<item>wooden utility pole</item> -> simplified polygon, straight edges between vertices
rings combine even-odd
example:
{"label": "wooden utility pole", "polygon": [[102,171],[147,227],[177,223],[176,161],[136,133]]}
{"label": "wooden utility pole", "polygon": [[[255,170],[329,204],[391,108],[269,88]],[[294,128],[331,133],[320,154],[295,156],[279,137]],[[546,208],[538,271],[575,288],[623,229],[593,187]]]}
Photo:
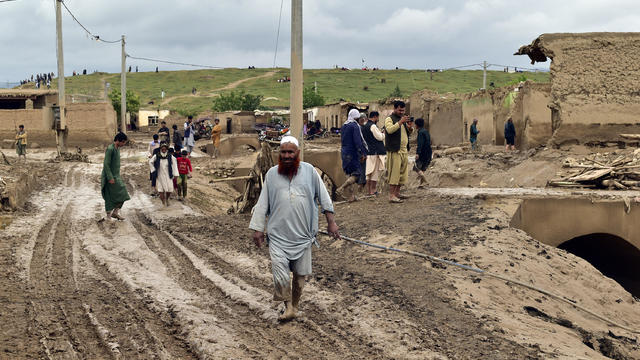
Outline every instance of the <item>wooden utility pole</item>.
{"label": "wooden utility pole", "polygon": [[61,0],[54,0],[56,7],[56,24],[57,46],[58,86],[59,123],[53,125],[55,126],[58,150],[58,154],[66,150],[66,129],[65,108],[66,104],[65,99],[65,88],[64,65],[63,48],[62,31]]}
{"label": "wooden utility pole", "polygon": [[291,71],[290,94],[290,124],[291,134],[298,139],[300,146],[300,158],[303,159],[304,152],[303,119],[303,45],[302,18],[302,0],[292,0],[291,15]]}
{"label": "wooden utility pole", "polygon": [[125,70],[126,64],[125,39],[125,35],[122,35],[121,40],[122,53],[121,66],[121,132],[126,134],[126,68]]}

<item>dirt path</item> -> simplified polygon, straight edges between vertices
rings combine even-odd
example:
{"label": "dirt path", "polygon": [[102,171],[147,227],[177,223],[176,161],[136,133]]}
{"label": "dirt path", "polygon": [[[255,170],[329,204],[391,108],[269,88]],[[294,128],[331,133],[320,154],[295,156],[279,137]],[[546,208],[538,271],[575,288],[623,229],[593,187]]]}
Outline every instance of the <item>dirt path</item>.
{"label": "dirt path", "polygon": [[[276,74],[276,71],[271,71],[258,76],[241,79],[228,84],[223,87],[214,89],[209,93],[200,95],[200,94],[194,96],[201,97],[212,97],[219,96],[219,92],[221,91],[234,89],[241,84],[245,82],[262,78],[270,77]],[[161,104],[166,104],[178,98],[182,98],[191,96],[195,95],[187,94],[182,95],[178,95],[169,97],[167,97],[163,100]]]}
{"label": "dirt path", "polygon": [[[64,164],[60,182],[32,197],[24,214],[17,216],[0,240],[0,265],[2,294],[0,350],[10,358],[41,358],[62,359],[85,358],[210,358],[473,359],[478,358],[515,359],[583,356],[596,357],[602,354],[582,343],[585,336],[626,355],[635,344],[623,336],[609,338],[600,322],[584,322],[584,314],[571,313],[572,331],[524,313],[522,304],[534,305],[557,317],[565,310],[524,290],[480,279],[475,276],[415,258],[371,250],[342,241],[320,238],[321,247],[314,250],[314,274],[305,288],[299,319],[279,325],[276,318],[281,305],[272,301],[272,279],[267,249],[256,249],[251,242],[247,215],[206,215],[190,203],[174,202],[168,209],[147,194],[147,169],[133,157],[124,159],[122,169],[132,199],[123,208],[124,222],[97,222],[104,210],[98,187],[101,164]],[[504,250],[495,249],[487,234],[473,232],[495,223],[482,214],[482,200],[425,191],[404,204],[400,215],[396,206],[379,199],[337,206],[337,214],[343,234],[473,264],[473,251],[487,247],[494,254],[518,252],[535,262],[538,249],[532,240],[509,244],[514,232],[502,238]],[[561,251],[547,249],[564,273],[554,272],[553,280],[562,283],[579,273],[597,277],[597,271],[573,266],[562,268]],[[558,334],[563,345],[550,344],[526,334],[533,328]],[[614,310],[637,309],[625,300],[623,304],[602,304]],[[380,214],[399,214],[393,222],[380,221]],[[606,288],[611,297],[623,297],[616,288]],[[528,327],[509,326],[511,317]],[[498,265],[509,260],[499,257],[491,262]],[[216,201],[215,197],[198,201]]]}

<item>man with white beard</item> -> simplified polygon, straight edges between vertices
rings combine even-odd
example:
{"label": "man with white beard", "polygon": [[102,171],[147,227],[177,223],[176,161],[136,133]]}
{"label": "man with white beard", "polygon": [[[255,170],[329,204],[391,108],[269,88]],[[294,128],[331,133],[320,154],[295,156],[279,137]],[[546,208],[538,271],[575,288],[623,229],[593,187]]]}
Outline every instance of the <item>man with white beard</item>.
{"label": "man with white beard", "polygon": [[169,196],[174,191],[173,178],[179,176],[179,172],[177,166],[177,162],[174,156],[168,152],[168,146],[166,143],[162,143],[160,147],[160,151],[153,155],[149,161],[150,170],[152,174],[152,186],[154,186],[159,194],[163,205],[169,206]]}
{"label": "man with white beard", "polygon": [[[249,228],[255,230],[253,239],[257,247],[261,247],[265,239],[266,229],[274,282],[274,301],[284,301],[285,309],[279,318],[282,322],[296,318],[300,299],[306,278],[312,271],[312,244],[316,242],[318,230],[318,202],[327,219],[327,232],[335,238],[340,238],[337,224],[335,223],[331,199],[322,180],[313,165],[300,161],[298,143],[297,139],[291,136],[286,136],[281,139],[279,164],[268,170],[258,202],[254,208]],[[291,283],[290,272],[293,272],[293,287]]]}

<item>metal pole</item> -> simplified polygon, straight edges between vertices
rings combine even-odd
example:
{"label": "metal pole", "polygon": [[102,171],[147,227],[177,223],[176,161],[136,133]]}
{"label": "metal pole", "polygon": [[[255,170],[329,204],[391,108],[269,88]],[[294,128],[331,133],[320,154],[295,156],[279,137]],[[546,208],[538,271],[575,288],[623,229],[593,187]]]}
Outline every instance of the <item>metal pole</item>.
{"label": "metal pole", "polygon": [[121,132],[126,133],[126,69],[125,71],[126,63],[125,41],[125,37],[126,36],[122,35],[121,40],[122,51],[121,68]]}
{"label": "metal pole", "polygon": [[56,129],[56,134],[58,146],[58,151],[59,153],[66,150],[65,136],[66,127],[65,108],[66,104],[65,99],[65,88],[64,65],[63,49],[62,28],[61,5],[61,0],[55,0],[56,8],[56,24],[57,46],[58,84],[58,98],[59,114],[60,120],[59,125]]}
{"label": "metal pole", "polygon": [[291,21],[291,71],[290,94],[290,123],[291,134],[298,139],[300,146],[300,158],[303,159],[304,149],[304,137],[302,133],[303,127],[303,109],[302,105],[303,101],[303,55],[302,51],[303,47],[302,16],[302,0],[292,0]]}
{"label": "metal pole", "polygon": [[482,89],[486,89],[486,85],[487,69],[487,63],[485,60],[483,63],[483,85]]}

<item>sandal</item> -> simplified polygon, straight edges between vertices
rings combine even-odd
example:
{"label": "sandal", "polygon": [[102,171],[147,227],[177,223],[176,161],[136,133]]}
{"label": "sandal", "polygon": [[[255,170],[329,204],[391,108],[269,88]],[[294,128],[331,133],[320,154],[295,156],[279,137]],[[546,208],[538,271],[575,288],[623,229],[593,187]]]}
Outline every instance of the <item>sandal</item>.
{"label": "sandal", "polygon": [[395,197],[397,198],[393,198],[388,201],[391,203],[403,203],[404,201],[399,198]]}

